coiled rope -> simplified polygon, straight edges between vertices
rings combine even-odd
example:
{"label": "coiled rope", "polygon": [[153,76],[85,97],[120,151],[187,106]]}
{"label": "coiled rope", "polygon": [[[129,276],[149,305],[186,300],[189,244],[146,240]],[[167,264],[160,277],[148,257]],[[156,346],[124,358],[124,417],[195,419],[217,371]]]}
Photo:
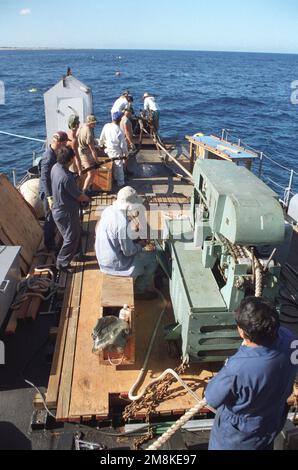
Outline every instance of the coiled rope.
{"label": "coiled rope", "polygon": [[[50,276],[47,278],[38,277],[35,275],[28,275],[25,280],[20,281],[17,287],[17,295],[13,304],[11,307],[12,310],[18,310],[24,302],[30,298],[35,297],[39,298],[44,301],[48,301],[57,292],[58,288],[56,284],[53,272],[48,268],[39,267],[35,269],[34,274],[41,274],[46,273]],[[45,294],[49,291],[50,288],[50,292],[47,296],[43,294]]]}

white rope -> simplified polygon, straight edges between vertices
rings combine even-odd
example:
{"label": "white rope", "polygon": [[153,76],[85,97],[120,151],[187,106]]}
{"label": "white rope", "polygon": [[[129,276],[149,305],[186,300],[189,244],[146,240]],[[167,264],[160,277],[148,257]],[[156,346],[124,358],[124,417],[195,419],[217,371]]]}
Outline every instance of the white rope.
{"label": "white rope", "polygon": [[180,429],[197,414],[199,413],[201,409],[207,406],[207,401],[204,399],[199,402],[195,407],[190,410],[179,420],[165,433],[152,445],[146,450],[150,451],[157,451]]}
{"label": "white rope", "polygon": [[28,137],[21,135],[14,134],[2,131],[0,131],[0,134],[9,136],[16,137],[22,139],[38,142],[43,143],[47,142],[44,140]]}

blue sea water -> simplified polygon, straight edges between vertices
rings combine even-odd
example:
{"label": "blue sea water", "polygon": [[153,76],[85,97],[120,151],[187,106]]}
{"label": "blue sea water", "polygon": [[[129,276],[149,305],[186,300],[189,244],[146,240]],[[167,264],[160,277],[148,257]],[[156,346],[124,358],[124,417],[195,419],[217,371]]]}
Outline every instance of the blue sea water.
{"label": "blue sea water", "polygon": [[[181,142],[186,134],[190,135],[198,132],[219,134],[222,128],[227,128],[254,147],[262,150],[284,165],[298,170],[297,140],[298,136],[298,106],[291,103],[291,83],[298,79],[298,55],[242,53],[154,51],[78,50],[40,51],[0,51],[0,80],[5,83],[6,95],[5,105],[0,105],[0,130],[42,139],[45,137],[43,94],[64,75],[68,66],[72,68],[74,75],[93,89],[95,112],[99,120],[98,132],[109,119],[111,106],[123,89],[129,88],[135,97],[135,110],[141,109],[143,92],[150,91],[156,96],[161,109],[161,134],[164,138]],[[31,165],[33,151],[40,151],[40,144],[0,135],[0,171],[10,174],[12,168],[16,168],[19,176]],[[282,169],[272,168],[268,172],[286,182],[289,176]],[[28,92],[33,88],[37,89],[36,93]],[[121,76],[116,76],[117,71],[121,72]]]}

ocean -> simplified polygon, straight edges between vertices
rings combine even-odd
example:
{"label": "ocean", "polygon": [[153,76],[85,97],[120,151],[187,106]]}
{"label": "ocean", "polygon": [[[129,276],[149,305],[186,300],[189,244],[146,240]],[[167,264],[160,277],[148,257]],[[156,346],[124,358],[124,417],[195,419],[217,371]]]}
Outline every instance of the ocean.
{"label": "ocean", "polygon": [[[298,79],[298,55],[209,52],[107,50],[40,50],[34,51],[0,51],[0,79],[5,85],[5,104],[0,105],[0,131],[10,132],[40,139],[45,139],[45,128],[43,94],[59,81],[70,66],[76,77],[92,88],[94,99],[94,109],[99,121],[98,134],[105,123],[109,121],[111,106],[123,89],[129,89],[134,97],[134,107],[137,112],[141,108],[144,91],[155,95],[161,109],[161,134],[163,138],[180,143],[184,142],[184,136],[200,132],[208,134],[220,134],[223,128],[228,129],[253,147],[263,151],[284,166],[298,171],[297,141],[298,137],[298,105],[293,104],[291,84]],[[32,163],[32,152],[40,152],[41,144],[0,135],[0,171],[11,176],[12,168],[16,168],[19,179]],[[268,175],[280,183],[287,184],[288,173],[280,167],[269,166]],[[298,191],[298,176],[295,189]],[[116,72],[122,73],[117,77]]]}

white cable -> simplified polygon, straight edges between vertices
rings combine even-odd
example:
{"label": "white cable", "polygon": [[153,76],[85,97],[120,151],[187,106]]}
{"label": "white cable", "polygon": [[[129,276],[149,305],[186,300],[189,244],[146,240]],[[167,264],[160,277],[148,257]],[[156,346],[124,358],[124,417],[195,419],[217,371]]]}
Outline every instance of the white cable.
{"label": "white cable", "polygon": [[50,416],[56,420],[56,416],[49,410],[46,404],[46,402],[42,393],[34,384],[27,380],[25,380],[25,383],[37,391],[41,398],[45,409]]}
{"label": "white cable", "polygon": [[45,140],[44,140],[33,138],[28,137],[21,135],[14,134],[2,131],[0,131],[0,135],[1,134],[9,136],[16,137],[22,139],[38,142],[43,143],[45,143]]}

